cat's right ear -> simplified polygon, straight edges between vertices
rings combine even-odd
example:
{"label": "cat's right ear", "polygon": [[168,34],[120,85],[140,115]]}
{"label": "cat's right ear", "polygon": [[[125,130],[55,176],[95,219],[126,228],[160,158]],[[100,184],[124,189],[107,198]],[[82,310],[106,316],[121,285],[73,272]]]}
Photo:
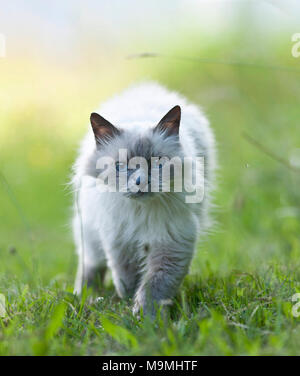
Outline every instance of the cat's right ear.
{"label": "cat's right ear", "polygon": [[100,144],[114,137],[115,136],[120,134],[120,131],[113,125],[108,121],[98,114],[96,113],[92,113],[90,117],[90,120],[97,144]]}
{"label": "cat's right ear", "polygon": [[162,118],[158,124],[154,129],[155,132],[159,132],[166,135],[167,136],[178,136],[180,123],[181,115],[181,109],[178,105],[174,107]]}

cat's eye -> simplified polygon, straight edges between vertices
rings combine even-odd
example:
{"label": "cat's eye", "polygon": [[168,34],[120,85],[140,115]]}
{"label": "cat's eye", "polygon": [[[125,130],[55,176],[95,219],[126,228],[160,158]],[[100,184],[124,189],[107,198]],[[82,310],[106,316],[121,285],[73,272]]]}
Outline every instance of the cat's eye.
{"label": "cat's eye", "polygon": [[165,162],[164,158],[152,158],[151,164],[151,168],[156,169],[162,169],[163,166]]}
{"label": "cat's eye", "polygon": [[116,165],[116,170],[119,172],[126,172],[127,170],[127,164],[123,162],[117,162]]}

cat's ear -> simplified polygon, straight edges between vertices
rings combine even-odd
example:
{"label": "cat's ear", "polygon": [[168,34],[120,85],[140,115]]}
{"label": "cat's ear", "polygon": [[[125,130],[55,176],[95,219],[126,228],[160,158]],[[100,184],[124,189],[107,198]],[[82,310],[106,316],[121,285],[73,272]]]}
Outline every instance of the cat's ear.
{"label": "cat's ear", "polygon": [[181,109],[178,105],[174,107],[163,117],[153,131],[158,132],[165,134],[166,136],[170,136],[174,135],[177,136],[179,132],[180,121],[181,117]]}
{"label": "cat's ear", "polygon": [[108,121],[98,114],[96,113],[92,113],[90,117],[90,120],[91,124],[95,137],[97,143],[101,144],[101,142],[114,137],[115,136],[120,134],[120,131],[113,125]]}

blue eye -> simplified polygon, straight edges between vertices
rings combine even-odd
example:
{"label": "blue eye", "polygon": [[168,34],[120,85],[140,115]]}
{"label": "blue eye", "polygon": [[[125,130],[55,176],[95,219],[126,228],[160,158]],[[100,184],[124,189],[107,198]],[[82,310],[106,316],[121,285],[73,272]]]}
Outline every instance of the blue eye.
{"label": "blue eye", "polygon": [[127,171],[127,164],[122,162],[117,162],[116,165],[116,170],[119,172],[123,172]]}
{"label": "blue eye", "polygon": [[165,161],[163,160],[165,159],[159,158],[155,159],[152,162],[152,168],[161,170]]}

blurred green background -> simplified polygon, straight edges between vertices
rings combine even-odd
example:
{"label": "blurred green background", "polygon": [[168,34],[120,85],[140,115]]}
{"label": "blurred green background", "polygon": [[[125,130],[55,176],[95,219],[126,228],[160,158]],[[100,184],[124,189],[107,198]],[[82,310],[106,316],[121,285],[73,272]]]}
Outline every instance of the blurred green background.
{"label": "blurred green background", "polygon": [[[291,318],[289,307],[278,323],[275,318],[281,305],[291,307],[291,296],[300,289],[299,259],[300,255],[300,84],[300,59],[292,56],[292,35],[300,31],[297,15],[300,7],[297,1],[163,1],[144,2],[132,1],[70,1],[45,3],[19,0],[11,4],[1,3],[0,31],[6,37],[6,56],[0,60],[0,292],[8,297],[11,312],[9,321],[2,325],[0,354],[81,352],[70,345],[40,345],[42,329],[48,325],[48,317],[36,317],[26,328],[28,306],[21,294],[40,294],[43,289],[71,291],[77,263],[71,233],[72,194],[67,185],[78,145],[87,128],[89,115],[101,102],[130,84],[144,80],[154,80],[181,93],[201,107],[209,118],[217,139],[219,160],[218,183],[215,198],[215,228],[199,247],[192,266],[191,275],[185,282],[184,291],[192,296],[197,285],[190,281],[200,278],[199,286],[204,300],[230,321],[223,300],[226,288],[228,303],[231,295],[240,296],[239,309],[252,303],[248,318],[255,319],[253,325],[272,334],[260,343],[261,332],[251,336],[245,327],[243,335],[254,347],[249,351],[238,340],[232,339],[234,345],[218,346],[219,332],[211,335],[217,340],[209,353],[224,354],[227,347],[234,353],[271,353],[298,354],[299,319]],[[270,284],[271,294],[265,290],[262,294],[271,297],[273,307],[264,305],[265,315],[257,317],[260,307],[255,312],[257,286],[251,286],[250,302],[243,302],[243,276],[254,275]],[[172,353],[207,353],[205,343],[196,352],[197,347],[187,333]],[[10,325],[38,341],[32,347],[9,331]],[[129,348],[121,351],[108,342],[99,353],[130,353]],[[160,54],[149,58],[134,56],[144,52]],[[150,344],[144,344],[141,351],[155,353]],[[264,151],[245,137],[245,132],[262,146]],[[285,161],[286,165],[267,155],[269,151]],[[16,306],[23,312],[20,317],[13,316]],[[236,326],[250,324],[239,318]],[[172,354],[171,350],[156,350],[161,354]],[[93,353],[87,344],[83,353]],[[219,322],[220,318],[211,314],[211,320]],[[272,300],[278,291],[278,300]],[[110,285],[109,295],[114,293]]]}

